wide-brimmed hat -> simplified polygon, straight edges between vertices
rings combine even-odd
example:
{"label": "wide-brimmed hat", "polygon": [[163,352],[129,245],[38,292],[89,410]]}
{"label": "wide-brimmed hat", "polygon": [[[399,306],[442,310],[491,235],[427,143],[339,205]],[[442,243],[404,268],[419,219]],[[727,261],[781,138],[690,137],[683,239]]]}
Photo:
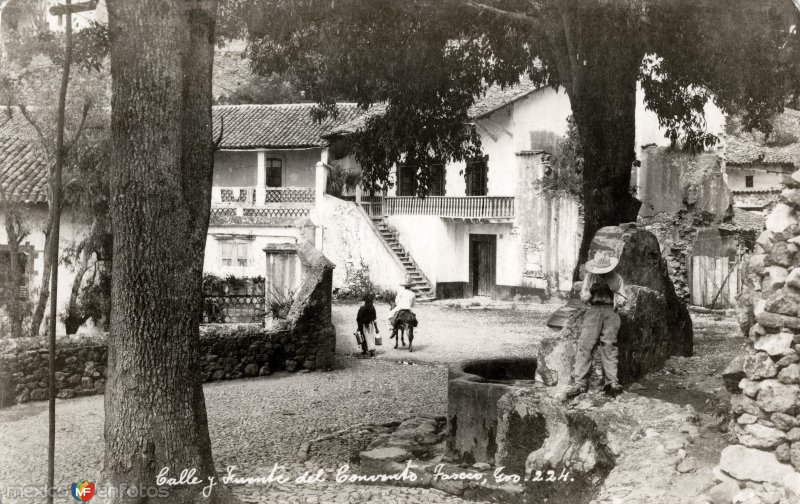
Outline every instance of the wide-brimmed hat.
{"label": "wide-brimmed hat", "polygon": [[403,282],[400,283],[400,286],[404,287],[408,287],[412,285],[413,285],[413,281],[410,275],[406,275],[406,276]]}
{"label": "wide-brimmed hat", "polygon": [[618,264],[618,259],[614,257],[611,257],[607,251],[597,251],[592,259],[586,262],[586,268],[587,272],[597,274],[603,274],[612,271]]}

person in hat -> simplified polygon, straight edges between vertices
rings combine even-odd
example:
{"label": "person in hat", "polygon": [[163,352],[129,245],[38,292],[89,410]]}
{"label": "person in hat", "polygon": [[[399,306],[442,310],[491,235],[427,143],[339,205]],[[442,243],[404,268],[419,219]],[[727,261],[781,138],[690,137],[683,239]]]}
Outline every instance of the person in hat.
{"label": "person in hat", "polygon": [[575,383],[567,390],[567,397],[572,398],[588,390],[588,380],[591,368],[593,350],[598,345],[605,377],[604,391],[611,396],[619,394],[622,390],[617,378],[618,360],[617,336],[621,323],[620,318],[616,311],[624,302],[625,297],[622,293],[624,286],[622,278],[614,270],[618,263],[618,259],[610,256],[607,251],[598,251],[586,264],[586,274],[580,296],[582,302],[590,304],[590,308],[585,312],[572,375]]}
{"label": "person in hat", "polygon": [[373,302],[373,296],[368,294],[363,297],[364,304],[359,308],[356,319],[358,330],[361,335],[362,347],[362,355],[375,356],[375,338],[379,331],[376,321],[377,317]]}
{"label": "person in hat", "polygon": [[396,295],[394,305],[389,313],[388,319],[390,328],[394,327],[394,324],[397,316],[401,311],[406,310],[411,311],[415,303],[416,296],[414,292],[409,289],[412,284],[412,280],[410,275],[406,275],[404,282],[400,283],[400,289]]}

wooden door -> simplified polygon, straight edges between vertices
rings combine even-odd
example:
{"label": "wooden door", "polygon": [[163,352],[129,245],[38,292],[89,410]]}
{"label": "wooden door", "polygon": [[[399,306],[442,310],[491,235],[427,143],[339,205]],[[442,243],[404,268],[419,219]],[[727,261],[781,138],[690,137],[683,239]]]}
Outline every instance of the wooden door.
{"label": "wooden door", "polygon": [[469,248],[470,274],[470,281],[473,296],[481,296],[494,297],[496,284],[496,235],[479,235],[471,234]]}

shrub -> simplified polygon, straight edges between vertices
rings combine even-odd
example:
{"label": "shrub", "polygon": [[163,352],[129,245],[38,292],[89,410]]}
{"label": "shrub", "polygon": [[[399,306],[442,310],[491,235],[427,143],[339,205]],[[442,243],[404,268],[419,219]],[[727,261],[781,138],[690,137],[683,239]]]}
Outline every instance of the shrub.
{"label": "shrub", "polygon": [[273,287],[270,292],[271,294],[271,298],[268,302],[268,308],[273,317],[283,319],[287,318],[289,311],[294,303],[295,291],[289,290],[285,294],[281,291]]}
{"label": "shrub", "polygon": [[372,296],[375,301],[390,303],[394,301],[396,294],[394,291],[380,289],[373,284],[370,278],[369,271],[369,267],[363,261],[357,266],[348,264],[346,274],[345,285],[334,293],[337,300],[361,301],[367,295]]}

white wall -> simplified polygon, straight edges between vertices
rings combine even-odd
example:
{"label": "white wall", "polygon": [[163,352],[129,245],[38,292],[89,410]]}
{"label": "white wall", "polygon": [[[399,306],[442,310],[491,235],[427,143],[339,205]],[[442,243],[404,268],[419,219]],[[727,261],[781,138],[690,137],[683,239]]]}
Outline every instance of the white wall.
{"label": "white wall", "polygon": [[400,282],[405,279],[405,271],[389,248],[385,244],[365,213],[354,202],[347,202],[325,194],[319,212],[314,215],[314,221],[323,227],[321,252],[336,265],[333,275],[333,288],[340,288],[345,285],[348,267],[360,267],[362,261],[368,267],[371,281],[377,288],[396,291]]}
{"label": "white wall", "polygon": [[[563,89],[556,90],[548,87],[537,91],[476,121],[484,152],[488,157],[488,196],[515,196],[518,190],[517,152],[531,150],[531,131],[549,131],[561,136],[565,135],[567,130],[567,119],[571,112],[570,100]],[[464,177],[458,172],[464,168],[463,163],[448,165],[447,182],[447,196],[464,196],[466,187]]]}
{"label": "white wall", "polygon": [[[728,187],[732,190],[760,190],[781,189],[783,186],[784,173],[770,172],[765,170],[747,169],[731,166],[729,165],[727,169],[727,179]],[[753,176],[753,187],[747,188],[745,176]]]}
{"label": "white wall", "polygon": [[[204,267],[204,272],[223,277],[229,275],[237,277],[243,277],[266,276],[266,256],[262,249],[268,244],[281,243],[297,243],[302,241],[301,230],[295,227],[283,226],[268,227],[264,226],[214,226],[209,228],[206,244]],[[247,248],[247,255],[248,261],[246,266],[233,265],[229,266],[222,265],[222,244],[232,241],[245,244]]]}
{"label": "white wall", "polygon": [[[657,114],[646,107],[644,90],[637,83],[636,135],[636,151],[638,152],[641,147],[648,145],[655,144],[659,146],[670,146],[670,140],[664,136],[666,131],[659,126]],[[720,137],[725,133],[725,128],[726,118],[722,111],[710,101],[705,106],[704,113],[707,131]]]}

